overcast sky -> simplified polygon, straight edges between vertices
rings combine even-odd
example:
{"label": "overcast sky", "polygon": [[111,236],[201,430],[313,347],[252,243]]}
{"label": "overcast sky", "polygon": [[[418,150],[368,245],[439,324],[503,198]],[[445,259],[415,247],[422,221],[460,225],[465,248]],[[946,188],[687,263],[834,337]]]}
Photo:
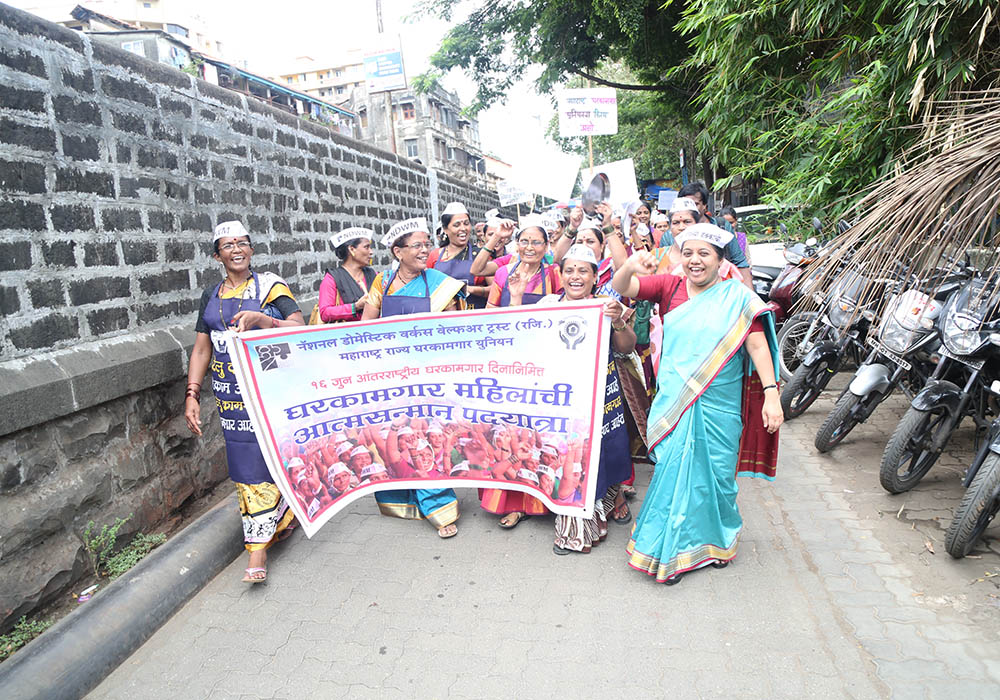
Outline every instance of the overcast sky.
{"label": "overcast sky", "polygon": [[[303,0],[161,0],[166,6],[177,6],[177,23],[185,24],[185,16],[200,14],[206,24],[230,49],[230,59],[245,58],[251,71],[266,75],[279,73],[298,56],[308,55],[320,61],[339,56],[348,48],[364,48],[377,36],[376,0],[335,0],[331,2]],[[525,83],[515,87],[504,105],[497,105],[478,115],[483,149],[514,165],[518,179],[533,180],[538,171],[553,167],[561,173],[550,176],[547,181],[576,179],[572,174],[580,159],[564,154],[544,137],[544,130],[553,112],[549,96],[536,95],[533,85]],[[401,36],[405,67],[409,78],[429,68],[429,58],[436,50],[448,27],[448,23],[435,19],[406,20],[417,4],[411,0],[382,0],[385,34]],[[121,0],[68,1],[64,0],[3,0],[9,4],[37,13],[49,19],[68,18],[70,10],[77,4],[112,15]],[[444,80],[445,87],[457,92],[465,105],[474,97],[474,83],[464,75],[454,72]],[[573,185],[561,183],[554,188],[561,191]],[[568,197],[568,190],[562,194],[548,193],[554,197]]]}

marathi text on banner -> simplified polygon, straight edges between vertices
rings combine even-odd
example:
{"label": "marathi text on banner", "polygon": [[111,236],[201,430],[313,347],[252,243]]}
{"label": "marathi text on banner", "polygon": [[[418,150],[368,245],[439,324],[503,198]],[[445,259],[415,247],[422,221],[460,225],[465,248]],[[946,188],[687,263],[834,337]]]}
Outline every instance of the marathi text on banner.
{"label": "marathi text on banner", "polygon": [[497,182],[496,186],[499,200],[501,206],[507,206],[532,202],[534,199],[533,195],[521,187],[508,180],[502,180]]}
{"label": "marathi text on banner", "polygon": [[586,136],[616,134],[618,129],[617,96],[614,88],[587,88],[560,91],[557,95],[557,106],[559,113],[559,137]]}
{"label": "marathi text on banner", "polygon": [[504,309],[395,317],[369,322],[258,331],[228,336],[232,358],[252,424],[273,478],[309,536],[338,511],[361,496],[383,490],[411,488],[482,487],[520,490],[542,500],[553,512],[588,517],[592,513],[603,417],[609,327],[597,301]]}

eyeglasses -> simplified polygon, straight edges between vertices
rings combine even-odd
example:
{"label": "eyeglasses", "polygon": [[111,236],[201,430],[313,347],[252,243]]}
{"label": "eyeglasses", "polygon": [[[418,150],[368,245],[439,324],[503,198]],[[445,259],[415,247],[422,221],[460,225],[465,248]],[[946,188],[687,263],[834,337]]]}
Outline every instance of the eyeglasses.
{"label": "eyeglasses", "polygon": [[423,242],[421,243],[415,243],[409,244],[403,247],[416,251],[425,250],[423,249],[429,250],[433,247],[431,243],[427,242]]}
{"label": "eyeglasses", "polygon": [[224,244],[219,247],[220,251],[230,252],[238,248],[246,250],[252,247],[250,241],[237,241],[239,242],[232,243],[232,242]]}
{"label": "eyeglasses", "polygon": [[547,245],[547,241],[537,240],[527,240],[519,239],[517,242],[518,246],[522,246],[541,247]]}

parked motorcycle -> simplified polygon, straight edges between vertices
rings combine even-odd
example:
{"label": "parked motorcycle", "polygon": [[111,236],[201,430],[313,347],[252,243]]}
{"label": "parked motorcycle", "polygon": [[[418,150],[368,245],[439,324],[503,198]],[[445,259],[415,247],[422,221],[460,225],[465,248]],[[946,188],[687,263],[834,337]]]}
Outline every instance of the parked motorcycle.
{"label": "parked motorcycle", "polygon": [[956,428],[966,416],[972,417],[978,429],[986,430],[997,405],[990,398],[989,388],[999,376],[1000,348],[991,342],[1000,325],[997,315],[997,289],[988,288],[983,278],[975,278],[950,297],[941,313],[940,325],[942,342],[939,362],[925,385],[915,397],[886,445],[880,464],[880,482],[889,493],[902,493],[914,487],[933,466]]}
{"label": "parked motorcycle", "polygon": [[[966,556],[1000,510],[1000,418],[993,421],[988,434],[969,469],[964,480],[966,492],[954,515],[946,536],[946,549],[953,558],[961,558]],[[989,390],[995,396],[1000,396],[1000,381],[994,381]],[[991,343],[1000,345],[1000,334],[993,333],[990,338]]]}
{"label": "parked motorcycle", "polygon": [[848,270],[838,279],[829,295],[816,297],[824,305],[812,321],[798,350],[805,353],[801,362],[781,391],[781,404],[786,420],[796,418],[808,409],[844,364],[850,362],[861,364],[862,357],[868,353],[863,346],[871,324],[871,315],[863,313],[876,304],[880,294],[866,291],[872,284],[880,284],[853,270]]}
{"label": "parked motorcycle", "polygon": [[870,335],[868,342],[872,350],[817,432],[814,443],[819,453],[828,452],[858,425],[866,420],[883,401],[899,387],[911,398],[922,388],[936,366],[937,358],[934,354],[940,343],[936,322],[947,297],[959,288],[960,282],[957,278],[939,286],[933,297],[915,288],[891,298],[883,315],[876,338]]}

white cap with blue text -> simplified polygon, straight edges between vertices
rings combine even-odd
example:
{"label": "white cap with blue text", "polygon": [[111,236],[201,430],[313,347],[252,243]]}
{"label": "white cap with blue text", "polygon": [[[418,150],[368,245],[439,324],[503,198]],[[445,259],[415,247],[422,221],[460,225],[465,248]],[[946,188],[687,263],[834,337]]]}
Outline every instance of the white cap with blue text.
{"label": "white cap with blue text", "polygon": [[236,237],[249,237],[249,233],[241,222],[236,220],[219,223],[215,228],[213,242],[217,241],[223,238]]}
{"label": "white cap with blue text", "polygon": [[334,248],[337,248],[344,244],[356,239],[365,239],[371,241],[374,236],[374,231],[370,229],[361,227],[351,227],[331,235],[329,240]]}
{"label": "white cap with blue text", "polygon": [[699,210],[697,203],[692,198],[686,197],[676,197],[672,203],[670,208],[670,212],[689,211],[698,212]]}
{"label": "white cap with blue text", "polygon": [[733,238],[733,234],[715,225],[707,223],[698,223],[688,227],[674,237],[678,248],[682,248],[687,241],[692,240],[698,240],[706,242],[721,248],[725,247]]}
{"label": "white cap with blue text", "polygon": [[402,236],[416,232],[422,232],[430,234],[430,230],[424,217],[417,217],[402,221],[392,226],[381,240],[382,244],[386,247],[390,247]]}

